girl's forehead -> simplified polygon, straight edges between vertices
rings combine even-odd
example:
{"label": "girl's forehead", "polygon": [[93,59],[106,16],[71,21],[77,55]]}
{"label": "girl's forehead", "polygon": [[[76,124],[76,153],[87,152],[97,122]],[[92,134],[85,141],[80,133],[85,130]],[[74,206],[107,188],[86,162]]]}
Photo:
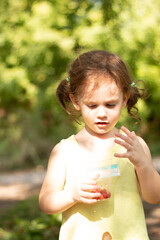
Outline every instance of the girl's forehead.
{"label": "girl's forehead", "polygon": [[108,80],[110,81],[95,82],[93,82],[93,81],[87,84],[84,90],[83,95],[83,99],[85,100],[97,98],[103,97],[105,96],[109,98],[117,98],[122,94],[122,90],[119,88],[114,80]]}

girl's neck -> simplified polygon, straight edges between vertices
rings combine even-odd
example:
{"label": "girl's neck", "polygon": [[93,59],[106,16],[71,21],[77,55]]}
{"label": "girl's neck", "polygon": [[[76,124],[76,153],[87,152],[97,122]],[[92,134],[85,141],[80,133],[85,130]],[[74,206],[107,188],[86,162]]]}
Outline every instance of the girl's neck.
{"label": "girl's neck", "polygon": [[106,151],[106,150],[111,148],[114,144],[115,145],[114,141],[115,137],[115,133],[117,129],[115,128],[111,131],[103,135],[98,135],[94,134],[91,132],[85,127],[75,136],[77,142],[81,148],[82,147],[85,150],[93,153],[95,152],[99,152]]}

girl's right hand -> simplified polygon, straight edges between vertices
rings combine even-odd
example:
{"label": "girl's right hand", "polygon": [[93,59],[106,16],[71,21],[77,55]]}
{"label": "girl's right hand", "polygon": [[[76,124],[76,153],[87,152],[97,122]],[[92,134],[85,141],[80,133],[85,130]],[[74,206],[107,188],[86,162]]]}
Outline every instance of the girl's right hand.
{"label": "girl's right hand", "polygon": [[101,196],[100,189],[101,188],[97,185],[97,181],[95,181],[99,178],[99,174],[93,174],[83,179],[75,181],[75,182],[73,185],[71,192],[73,200],[73,201],[78,202],[86,203],[89,204],[96,203]]}

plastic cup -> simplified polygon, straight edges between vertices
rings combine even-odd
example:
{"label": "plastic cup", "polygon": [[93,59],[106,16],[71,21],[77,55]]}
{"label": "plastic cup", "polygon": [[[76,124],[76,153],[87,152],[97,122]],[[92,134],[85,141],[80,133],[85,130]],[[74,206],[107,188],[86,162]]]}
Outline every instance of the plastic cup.
{"label": "plastic cup", "polygon": [[98,160],[93,158],[91,161],[91,159],[86,162],[85,163],[85,168],[87,173],[90,174],[94,175],[97,174],[99,175],[99,178],[97,179],[97,183],[100,187],[100,189],[101,197],[97,200],[103,200],[107,199],[111,197],[111,169],[110,167],[108,158],[105,158],[101,160]]}
{"label": "plastic cup", "polygon": [[106,166],[100,169],[98,169],[98,173],[100,174],[99,180],[98,178],[97,183],[100,187],[100,190],[101,196],[99,200],[107,199],[111,197],[111,181],[110,166]]}

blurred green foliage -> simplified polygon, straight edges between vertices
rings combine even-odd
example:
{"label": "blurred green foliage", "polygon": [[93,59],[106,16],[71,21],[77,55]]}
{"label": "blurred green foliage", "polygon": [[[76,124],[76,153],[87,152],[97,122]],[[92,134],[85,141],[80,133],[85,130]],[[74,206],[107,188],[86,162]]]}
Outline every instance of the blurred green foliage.
{"label": "blurred green foliage", "polygon": [[49,154],[53,146],[62,138],[64,138],[76,131],[76,127],[59,106],[55,97],[55,92],[58,81],[66,77],[69,63],[80,53],[92,49],[104,49],[115,53],[121,56],[124,61],[129,65],[135,80],[142,79],[145,81],[150,97],[144,102],[141,101],[138,105],[141,113],[142,122],[140,127],[133,127],[133,122],[125,113],[121,122],[136,129],[148,142],[159,150],[160,146],[158,142],[160,131],[160,111],[156,110],[160,103],[160,98],[159,94],[160,86],[160,70],[159,66],[160,62],[160,16],[159,18],[160,7],[159,0],[133,1],[126,0],[122,1],[118,0],[65,0],[61,1],[53,0],[13,0],[0,0],[0,7],[0,122],[0,169],[24,167],[34,166],[38,164],[46,165]]}
{"label": "blurred green foliage", "polygon": [[61,217],[59,214],[55,215],[47,215],[41,212],[40,211],[38,205],[38,199],[35,195],[31,198],[20,202],[18,204],[10,209],[9,209],[2,214],[0,216],[0,240],[53,240],[57,240],[58,238],[59,230],[61,222]]}

